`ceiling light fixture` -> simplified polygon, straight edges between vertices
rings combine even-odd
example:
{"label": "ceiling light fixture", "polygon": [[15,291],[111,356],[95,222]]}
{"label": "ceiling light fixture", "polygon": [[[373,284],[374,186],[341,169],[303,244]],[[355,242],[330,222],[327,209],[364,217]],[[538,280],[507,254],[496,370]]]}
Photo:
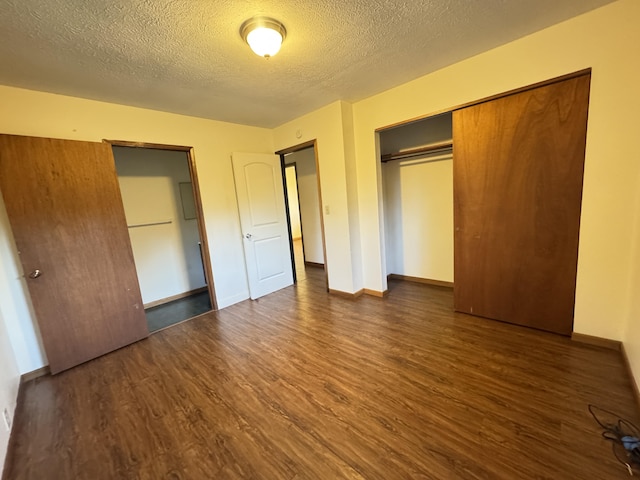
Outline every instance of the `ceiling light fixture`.
{"label": "ceiling light fixture", "polygon": [[240,28],[240,34],[243,39],[257,55],[268,58],[278,53],[282,43],[286,36],[286,29],[282,23],[274,19],[267,17],[254,17],[244,22]]}

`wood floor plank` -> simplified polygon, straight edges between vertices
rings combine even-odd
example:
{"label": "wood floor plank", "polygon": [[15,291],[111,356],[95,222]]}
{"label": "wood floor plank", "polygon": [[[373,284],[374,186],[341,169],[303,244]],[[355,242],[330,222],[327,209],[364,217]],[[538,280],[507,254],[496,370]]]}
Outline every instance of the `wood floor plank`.
{"label": "wood floor plank", "polygon": [[393,280],[386,298],[363,296],[353,301],[325,293],[323,271],[309,268],[298,284],[255,301],[247,301],[161,331],[150,338],[60,374],[36,379],[23,385],[4,479],[313,479],[498,479],[619,478],[626,475],[586,408],[591,402],[636,422],[637,418],[631,387],[620,352],[577,343],[560,336],[453,312],[453,297],[450,289]]}

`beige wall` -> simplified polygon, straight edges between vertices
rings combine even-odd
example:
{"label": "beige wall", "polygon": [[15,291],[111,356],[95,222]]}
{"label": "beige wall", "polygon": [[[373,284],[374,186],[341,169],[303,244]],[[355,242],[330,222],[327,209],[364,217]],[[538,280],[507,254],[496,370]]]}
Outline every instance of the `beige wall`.
{"label": "beige wall", "polygon": [[33,308],[27,291],[27,287],[20,261],[2,196],[0,196],[0,311],[5,323],[19,372],[24,373],[35,370],[47,364],[47,360],[43,349],[39,331],[33,315]]}
{"label": "beige wall", "polygon": [[12,422],[15,409],[20,378],[9,336],[2,311],[0,309],[0,476],[4,463],[10,432],[6,430],[4,419],[2,418],[5,408]]}
{"label": "beige wall", "polygon": [[317,140],[318,169],[317,173],[320,179],[326,247],[326,260],[325,267],[328,274],[329,288],[351,293],[357,290],[354,280],[353,255],[359,256],[359,248],[351,249],[352,236],[349,207],[343,119],[343,102],[335,102],[329,105],[281,126],[273,130],[275,151],[292,147],[313,140]]}
{"label": "beige wall", "polygon": [[640,28],[640,1],[622,0],[615,3],[482,54],[383,93],[354,104],[354,112],[362,250],[364,283],[366,288],[385,289],[383,245],[378,236],[381,227],[380,192],[380,169],[376,154],[375,129],[443,110],[478,99],[586,68],[593,68],[587,144],[574,330],[581,333],[621,340],[626,327],[626,318],[631,300],[628,284],[632,267],[632,231],[635,215],[632,207],[639,184],[640,157],[634,140],[637,136],[637,113],[640,109],[640,95],[637,87],[640,76]]}
{"label": "beige wall", "polygon": [[[364,260],[360,252],[360,232],[358,184],[355,145],[355,135],[353,113],[353,106],[346,102],[340,102],[342,124],[344,144],[343,143],[344,153],[347,194],[347,202],[349,221],[349,235],[351,255],[351,266],[353,274],[353,290],[358,291],[363,288],[362,265]],[[382,293],[381,289],[375,291]],[[380,232],[381,237],[384,232]]]}
{"label": "beige wall", "polygon": [[[71,139],[101,142],[102,138],[188,146],[194,147],[196,166],[199,179],[218,304],[221,308],[249,297],[230,157],[232,151],[244,151],[260,153],[273,153],[272,130],[244,126],[142,109],[58,95],[0,86],[0,133]],[[23,308],[16,329],[23,331],[33,330],[34,320]],[[8,248],[0,251],[2,264],[16,262],[16,258]],[[32,356],[45,358],[32,337],[27,343]],[[32,362],[18,362],[21,373],[43,366]],[[12,242],[10,231],[4,225],[1,233],[4,240]],[[15,301],[10,293],[1,291],[0,301]],[[12,277],[12,288],[17,292],[21,278]],[[24,299],[17,298],[17,303],[25,303]]]}
{"label": "beige wall", "polygon": [[628,295],[630,299],[624,336],[623,337],[624,346],[631,366],[635,376],[636,385],[640,387],[640,277],[640,187],[636,191],[635,213],[636,217],[635,224],[635,230],[632,243],[634,250],[630,262],[631,269],[630,278],[627,287]]}

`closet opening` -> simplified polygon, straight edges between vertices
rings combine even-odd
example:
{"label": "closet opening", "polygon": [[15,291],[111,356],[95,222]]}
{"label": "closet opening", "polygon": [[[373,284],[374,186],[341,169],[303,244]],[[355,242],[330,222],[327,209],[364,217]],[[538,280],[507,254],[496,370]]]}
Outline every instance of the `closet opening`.
{"label": "closet opening", "polygon": [[111,141],[121,194],[149,331],[155,332],[215,309],[215,297],[201,203],[192,149],[188,147],[179,147]]}
{"label": "closet opening", "polygon": [[[590,68],[456,107],[451,112],[377,130],[381,178],[384,268],[389,277],[445,285],[455,283],[453,302],[455,311],[565,335],[572,335],[575,302],[582,189],[590,84]],[[455,164],[447,150],[449,143],[455,151]]]}
{"label": "closet opening", "polygon": [[380,152],[383,205],[383,218],[387,280],[397,279],[453,288],[454,252],[453,217],[453,179],[452,112],[445,113],[378,131]]}
{"label": "closet opening", "polygon": [[317,149],[315,141],[311,141],[276,153],[280,156],[282,165],[287,217],[292,255],[292,264],[295,284],[307,279],[311,275],[316,276],[321,268],[325,285],[328,290],[326,255],[319,171]]}

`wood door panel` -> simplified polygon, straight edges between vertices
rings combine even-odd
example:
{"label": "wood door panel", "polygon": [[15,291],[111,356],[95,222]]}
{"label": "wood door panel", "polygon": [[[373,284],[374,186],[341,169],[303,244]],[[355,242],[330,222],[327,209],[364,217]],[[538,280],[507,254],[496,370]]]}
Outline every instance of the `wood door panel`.
{"label": "wood door panel", "polygon": [[[143,338],[148,334],[111,148],[106,144],[39,138],[0,135],[0,184],[48,359],[53,374]],[[27,275],[38,268],[43,274],[32,280]]]}
{"label": "wood door panel", "polygon": [[566,334],[572,332],[587,115],[590,76],[585,75],[473,106],[454,112],[453,124],[454,128],[455,268],[455,307],[458,311]]}

